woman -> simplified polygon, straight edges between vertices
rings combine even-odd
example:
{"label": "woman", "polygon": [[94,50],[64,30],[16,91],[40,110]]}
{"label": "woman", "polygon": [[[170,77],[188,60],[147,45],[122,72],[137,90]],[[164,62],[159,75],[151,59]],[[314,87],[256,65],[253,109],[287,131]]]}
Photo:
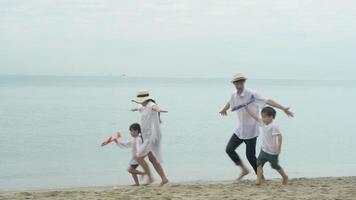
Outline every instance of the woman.
{"label": "woman", "polygon": [[167,112],[159,108],[152,97],[151,98],[148,91],[139,91],[136,97],[131,101],[142,105],[142,107],[130,110],[133,111],[140,111],[141,115],[141,127],[142,131],[143,143],[137,153],[136,159],[143,168],[148,177],[147,185],[151,184],[153,181],[152,175],[148,166],[144,159],[147,156],[157,172],[161,178],[160,187],[169,182],[160,163],[162,162],[161,153],[161,140],[160,117],[160,112]]}

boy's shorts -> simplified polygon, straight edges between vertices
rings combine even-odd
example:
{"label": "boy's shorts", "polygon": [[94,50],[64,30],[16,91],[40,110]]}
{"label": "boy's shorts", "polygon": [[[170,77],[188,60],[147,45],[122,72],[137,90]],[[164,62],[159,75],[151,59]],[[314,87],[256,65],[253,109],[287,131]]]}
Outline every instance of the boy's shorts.
{"label": "boy's shorts", "polygon": [[257,159],[257,166],[263,165],[262,166],[267,162],[270,162],[272,168],[278,170],[279,170],[281,169],[281,165],[280,167],[279,162],[278,155],[275,155],[269,154],[261,150],[259,155]]}

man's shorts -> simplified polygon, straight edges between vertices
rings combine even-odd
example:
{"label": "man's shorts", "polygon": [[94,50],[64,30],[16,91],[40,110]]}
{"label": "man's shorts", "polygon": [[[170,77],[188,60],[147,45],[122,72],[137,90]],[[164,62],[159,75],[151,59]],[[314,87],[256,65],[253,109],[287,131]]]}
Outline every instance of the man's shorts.
{"label": "man's shorts", "polygon": [[259,155],[257,159],[257,166],[263,165],[262,166],[267,162],[270,162],[272,168],[278,170],[279,170],[281,169],[281,165],[280,167],[279,162],[278,155],[275,155],[269,154],[261,150]]}

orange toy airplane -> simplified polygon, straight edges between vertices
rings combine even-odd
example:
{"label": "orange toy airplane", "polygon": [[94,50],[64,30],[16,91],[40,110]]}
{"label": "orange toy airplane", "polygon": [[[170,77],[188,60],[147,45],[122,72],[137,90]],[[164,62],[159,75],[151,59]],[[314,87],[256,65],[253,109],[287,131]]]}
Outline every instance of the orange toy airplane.
{"label": "orange toy airplane", "polygon": [[105,141],[101,144],[101,147],[103,147],[113,142],[114,140],[118,140],[121,136],[122,135],[118,132],[115,136],[111,136]]}

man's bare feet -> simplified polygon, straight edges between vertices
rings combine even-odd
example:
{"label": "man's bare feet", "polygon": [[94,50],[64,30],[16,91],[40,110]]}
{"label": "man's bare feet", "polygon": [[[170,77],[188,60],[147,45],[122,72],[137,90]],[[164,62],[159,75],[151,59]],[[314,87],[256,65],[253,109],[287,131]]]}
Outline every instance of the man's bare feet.
{"label": "man's bare feet", "polygon": [[237,180],[238,181],[242,180],[242,178],[248,174],[249,174],[249,170],[248,170],[244,168],[243,168],[241,173]]}
{"label": "man's bare feet", "polygon": [[159,187],[163,186],[169,182],[168,179],[165,179],[164,181],[163,179],[159,186],[161,186]]}
{"label": "man's bare feet", "polygon": [[286,177],[283,177],[282,182],[283,185],[287,185],[288,181],[288,176],[284,176]]}
{"label": "man's bare feet", "polygon": [[140,184],[134,184],[130,186],[136,186],[134,187],[139,186],[140,186]]}

